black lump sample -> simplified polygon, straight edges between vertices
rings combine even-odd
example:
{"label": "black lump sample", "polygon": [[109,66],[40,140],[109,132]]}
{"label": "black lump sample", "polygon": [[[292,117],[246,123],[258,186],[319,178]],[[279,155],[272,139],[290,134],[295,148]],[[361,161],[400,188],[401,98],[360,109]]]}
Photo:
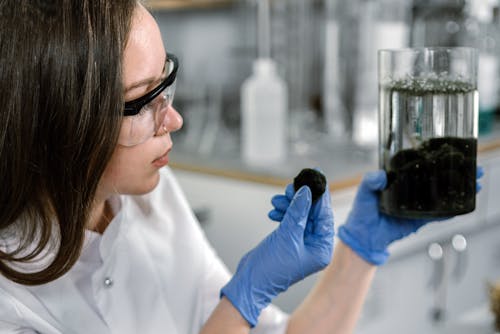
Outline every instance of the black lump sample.
{"label": "black lump sample", "polygon": [[423,218],[448,217],[473,211],[475,207],[476,183],[476,164],[477,140],[473,138],[441,137],[443,138],[433,138],[424,142],[418,147],[399,151],[390,160],[387,169],[388,185],[381,195],[380,205],[381,211],[392,216],[408,218]]}
{"label": "black lump sample", "polygon": [[301,170],[299,174],[294,178],[294,187],[295,191],[296,191],[305,185],[309,187],[311,191],[312,195],[312,202],[314,202],[324,193],[326,186],[326,179],[324,175],[320,172],[314,169],[306,168]]}

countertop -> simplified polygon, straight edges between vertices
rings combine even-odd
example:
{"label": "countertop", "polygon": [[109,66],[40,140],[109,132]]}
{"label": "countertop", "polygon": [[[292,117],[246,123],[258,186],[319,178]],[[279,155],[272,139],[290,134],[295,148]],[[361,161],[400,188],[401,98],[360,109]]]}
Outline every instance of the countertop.
{"label": "countertop", "polygon": [[[346,189],[357,185],[365,172],[378,169],[378,160],[376,147],[368,148],[359,147],[351,143],[332,145],[309,145],[313,150],[306,154],[289,154],[285,163],[263,167],[254,167],[246,165],[241,159],[237,150],[233,150],[220,155],[214,154],[206,155],[189,152],[175,147],[171,154],[171,166],[176,169],[239,180],[279,186],[286,186],[301,169],[307,167],[311,168],[318,167],[323,171],[329,181],[330,192]],[[479,159],[484,155],[500,149],[500,123],[491,135],[479,137],[478,155]]]}

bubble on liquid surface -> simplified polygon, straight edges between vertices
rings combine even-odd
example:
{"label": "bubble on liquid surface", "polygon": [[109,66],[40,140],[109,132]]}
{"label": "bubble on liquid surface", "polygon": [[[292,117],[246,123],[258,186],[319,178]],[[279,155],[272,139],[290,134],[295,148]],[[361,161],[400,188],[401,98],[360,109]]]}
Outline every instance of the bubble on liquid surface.
{"label": "bubble on liquid surface", "polygon": [[430,73],[423,76],[416,77],[409,75],[402,79],[389,79],[383,86],[387,89],[404,92],[411,93],[414,95],[437,94],[452,94],[467,93],[476,89],[476,86],[466,80],[460,75],[452,77],[445,71],[438,74],[436,73]]}

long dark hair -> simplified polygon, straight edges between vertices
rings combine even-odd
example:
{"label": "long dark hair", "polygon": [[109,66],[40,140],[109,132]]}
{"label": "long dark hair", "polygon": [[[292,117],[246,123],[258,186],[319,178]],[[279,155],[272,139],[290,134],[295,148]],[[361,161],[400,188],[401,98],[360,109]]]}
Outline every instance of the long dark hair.
{"label": "long dark hair", "polygon": [[[116,145],[123,107],[122,58],[133,12],[137,5],[137,0],[0,0],[0,274],[17,283],[28,285],[43,284],[54,280],[66,273],[78,259],[84,239],[85,230],[99,181]],[[38,258],[51,246],[55,239],[54,257],[48,265],[34,271],[14,269]],[[10,231],[15,231],[15,242],[11,237]]]}

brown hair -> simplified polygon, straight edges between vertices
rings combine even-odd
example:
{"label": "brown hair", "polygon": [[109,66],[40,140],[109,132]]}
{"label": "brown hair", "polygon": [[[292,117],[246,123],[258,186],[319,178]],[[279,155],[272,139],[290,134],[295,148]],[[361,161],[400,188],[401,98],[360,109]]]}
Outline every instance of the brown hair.
{"label": "brown hair", "polygon": [[[0,3],[0,274],[20,284],[33,285],[47,283],[60,277],[72,267],[79,257],[84,239],[84,233],[100,178],[116,145],[123,109],[122,58],[133,12],[137,5],[137,0],[6,0]],[[50,246],[55,234],[57,242],[54,257],[49,265],[34,272],[13,269],[20,264],[27,263],[43,254],[45,249]],[[14,248],[6,246],[5,234],[14,229],[18,237]]]}

